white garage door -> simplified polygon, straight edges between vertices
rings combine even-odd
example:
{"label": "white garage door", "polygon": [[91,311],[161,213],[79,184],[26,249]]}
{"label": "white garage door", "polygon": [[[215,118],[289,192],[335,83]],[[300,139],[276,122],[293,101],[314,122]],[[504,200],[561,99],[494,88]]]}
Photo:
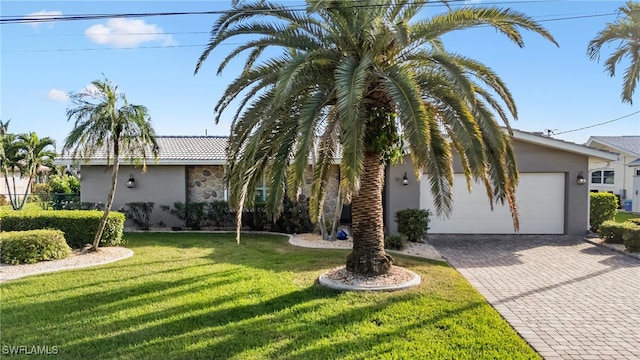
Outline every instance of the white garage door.
{"label": "white garage door", "polygon": [[[483,184],[475,184],[471,193],[467,191],[465,176],[457,173],[454,178],[453,212],[449,218],[443,218],[435,215],[432,196],[429,189],[428,180],[425,175],[421,180],[420,189],[421,196],[420,203],[422,209],[431,209],[432,213],[429,233],[514,234],[512,218],[507,205],[495,205],[492,212]],[[565,177],[564,173],[521,173],[519,185],[516,190],[517,203],[519,214],[521,234],[564,234],[564,217]]]}

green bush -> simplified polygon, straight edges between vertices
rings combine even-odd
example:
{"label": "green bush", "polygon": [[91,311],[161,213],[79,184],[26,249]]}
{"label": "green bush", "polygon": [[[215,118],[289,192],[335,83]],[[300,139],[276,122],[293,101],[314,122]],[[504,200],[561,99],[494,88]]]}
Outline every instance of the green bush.
{"label": "green bush", "polygon": [[49,185],[52,193],[78,193],[80,190],[80,182],[75,177],[68,175],[52,175],[49,180]]}
{"label": "green bush", "polygon": [[623,236],[624,245],[629,252],[640,252],[640,226],[630,225],[625,228]]}
{"label": "green bush", "polygon": [[40,207],[44,210],[49,210],[53,205],[51,189],[49,183],[38,183],[32,185],[32,190],[33,194],[37,196]]}
{"label": "green bush", "polygon": [[148,230],[150,227],[150,216],[154,209],[155,204],[152,202],[133,202],[125,204],[128,206],[125,212],[126,218],[131,220],[135,224],[138,229],[143,230]]}
{"label": "green bush", "polygon": [[229,221],[228,220],[230,213],[227,202],[221,200],[217,200],[211,202],[207,204],[205,212],[206,212],[206,216],[211,226],[218,227],[220,228],[225,227],[225,223]]}
{"label": "green bush", "polygon": [[10,264],[35,263],[41,261],[60,259],[68,257],[72,251],[65,240],[64,233],[59,230],[49,230],[39,230],[2,232],[0,238],[0,262]]}
{"label": "green bush", "polygon": [[590,227],[592,232],[598,232],[600,225],[607,220],[613,220],[617,212],[618,204],[618,199],[614,194],[602,192],[598,192],[596,193],[590,193]]}
{"label": "green bush", "polygon": [[632,219],[629,219],[625,222],[630,222],[636,225],[640,226],[640,218],[630,218]]}
{"label": "green bush", "polygon": [[397,212],[395,218],[398,228],[398,233],[405,235],[408,241],[417,242],[422,241],[427,234],[429,227],[429,217],[431,214],[429,210],[413,209],[405,209]]}
{"label": "green bush", "polygon": [[[40,211],[3,211],[0,215],[0,228],[4,231],[21,231],[43,229],[55,229],[63,231],[68,244],[71,248],[79,248],[88,243],[92,243],[103,214],[102,212],[90,210],[66,211],[44,210]],[[118,212],[110,212],[106,226],[101,240],[100,245],[105,246],[113,246],[123,244],[123,229],[125,218],[125,214]]]}
{"label": "green bush", "polygon": [[599,236],[603,239],[605,243],[618,244],[623,244],[623,236],[625,229],[630,226],[626,223],[619,223],[612,220],[608,220],[600,224],[598,232]]}
{"label": "green bush", "polygon": [[185,227],[195,230],[200,230],[206,219],[205,207],[207,203],[205,202],[193,202],[185,204],[180,202],[175,202],[172,209],[171,207],[164,205],[160,205],[161,209],[168,211],[173,215],[184,221]]}
{"label": "green bush", "polygon": [[406,240],[404,236],[400,235],[389,235],[385,237],[384,242],[384,248],[386,249],[397,250],[401,250],[405,248],[406,244]]}
{"label": "green bush", "polygon": [[272,230],[276,232],[280,232],[292,234],[297,233],[305,233],[312,232],[314,229],[309,213],[309,204],[307,200],[294,201],[285,196],[283,203],[283,209],[281,215],[275,222]]}

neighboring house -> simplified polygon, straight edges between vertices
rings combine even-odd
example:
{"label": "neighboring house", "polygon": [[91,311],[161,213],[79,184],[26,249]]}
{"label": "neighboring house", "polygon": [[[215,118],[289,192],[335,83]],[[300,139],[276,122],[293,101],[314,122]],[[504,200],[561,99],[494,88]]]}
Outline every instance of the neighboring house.
{"label": "neighboring house", "polygon": [[[514,147],[520,173],[520,181],[516,191],[521,234],[562,234],[581,235],[586,234],[589,226],[589,187],[578,183],[578,176],[587,176],[590,157],[603,161],[615,161],[618,155],[532,133],[514,130]],[[475,184],[471,193],[467,190],[465,177],[457,161],[454,166],[455,173],[454,180],[453,213],[446,219],[433,214],[430,218],[430,233],[514,234],[511,216],[507,206],[499,204],[494,205],[494,211],[491,210],[483,185]],[[417,208],[428,209],[435,213],[427,177],[423,176],[420,181],[415,179],[410,161],[398,166],[388,169],[386,194],[385,219],[390,231],[395,233],[394,213],[405,208]],[[405,186],[401,183],[405,173],[409,174],[409,184]]]}
{"label": "neighboring house", "polygon": [[[20,172],[16,167],[15,171],[9,171],[7,180],[0,171],[0,195],[8,196],[9,192],[12,194],[24,195],[29,180],[28,177],[22,177]],[[36,177],[32,179],[32,185],[38,183],[43,183],[48,181],[48,175],[50,170],[48,167],[41,165],[38,168]],[[30,187],[28,193],[32,194],[32,187]],[[7,181],[8,179],[9,189],[7,187]]]}
{"label": "neighboring house", "polygon": [[[609,192],[618,195],[621,207],[625,200],[632,200],[633,197],[640,189],[636,186],[634,190],[634,178],[640,176],[640,163],[637,162],[640,158],[640,136],[591,136],[587,142],[586,145],[592,148],[612,152],[618,154],[618,158],[613,161],[606,161],[602,159],[591,159],[589,165],[589,187],[591,191],[598,192]],[[635,200],[635,211],[640,211],[638,200]]]}
{"label": "neighboring house", "polygon": [[[589,158],[593,157],[604,161],[615,161],[617,155],[575,144],[514,130],[514,145],[521,178],[516,194],[520,217],[520,234],[586,234],[589,224],[589,187],[577,183],[578,175],[588,175]],[[227,137],[203,136],[158,136],[157,140],[160,150],[158,161],[148,160],[146,173],[141,173],[141,167],[124,162],[120,169],[113,209],[117,209],[129,202],[148,201],[156,203],[151,219],[153,226],[161,222],[169,226],[182,225],[177,219],[160,209],[160,205],[171,205],[176,202],[227,200],[228,194],[223,180],[226,161]],[[505,205],[495,205],[492,212],[483,188],[478,186],[469,194],[460,166],[455,164],[454,209],[450,219],[431,216],[430,233],[514,233],[511,216]],[[388,232],[397,232],[394,216],[398,210],[409,208],[434,209],[426,175],[419,182],[415,178],[411,161],[387,168],[384,196],[385,222]],[[107,165],[106,156],[98,154],[87,163],[81,163],[81,202],[104,202],[110,186],[110,169]],[[330,182],[324,210],[329,219],[334,215],[338,188],[338,166],[336,166]],[[256,187],[256,196],[262,199],[266,196],[266,183]],[[308,194],[311,181],[310,175],[302,192]],[[70,158],[56,159],[58,164],[70,164]],[[131,177],[135,185],[131,189],[125,185]],[[403,181],[406,173],[408,182]]]}

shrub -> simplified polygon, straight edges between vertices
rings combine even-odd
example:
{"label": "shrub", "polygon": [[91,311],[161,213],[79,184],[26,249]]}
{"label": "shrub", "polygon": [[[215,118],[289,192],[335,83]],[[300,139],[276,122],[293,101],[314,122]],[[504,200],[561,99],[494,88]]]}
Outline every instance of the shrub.
{"label": "shrub", "polygon": [[265,203],[256,203],[252,209],[245,210],[242,215],[242,225],[249,227],[250,230],[257,231],[261,231],[265,230],[269,223],[267,214],[265,209],[266,205]]}
{"label": "shrub", "polygon": [[4,206],[8,205],[8,201],[6,195],[2,194],[0,194],[0,206]]}
{"label": "shrub", "polygon": [[640,218],[630,218],[632,219],[629,219],[625,222],[630,222],[636,225],[640,226]]}
{"label": "shrub", "polygon": [[155,204],[152,202],[132,202],[126,204],[127,206],[125,213],[126,218],[132,220],[138,229],[143,230],[148,230],[150,227],[150,216],[154,209]]}
{"label": "shrub", "polygon": [[397,250],[401,250],[405,248],[406,244],[406,240],[404,236],[400,235],[389,235],[385,237],[384,244],[385,249]]}
{"label": "shrub", "polygon": [[217,200],[211,202],[207,204],[206,209],[206,216],[212,226],[219,227],[225,227],[225,223],[229,221],[228,220],[230,213],[227,202],[221,200]]}
{"label": "shrub", "polygon": [[[63,231],[68,244],[71,248],[79,248],[88,243],[92,243],[102,217],[103,213],[91,210],[87,211],[80,210],[76,211],[67,211],[44,210],[31,212],[17,211],[3,211],[0,215],[0,228],[4,231],[20,231],[42,229],[55,229]],[[123,229],[125,218],[124,214],[119,212],[110,212],[100,245],[105,246],[113,246],[123,244]]]}
{"label": "shrub", "polygon": [[605,243],[618,244],[623,244],[623,234],[625,230],[630,226],[625,223],[619,223],[612,220],[607,220],[600,225],[598,233]]}
{"label": "shrub", "polygon": [[431,214],[429,210],[413,209],[405,209],[397,212],[395,218],[398,228],[398,233],[405,235],[408,241],[417,242],[422,241],[427,234],[429,227],[429,217]]}
{"label": "shrub", "polygon": [[283,203],[283,210],[280,216],[276,221],[272,230],[278,232],[282,232],[291,234],[296,233],[305,233],[312,232],[314,229],[309,213],[309,205],[307,200],[294,201],[285,196]]}
{"label": "shrub", "polygon": [[51,189],[50,185],[47,183],[36,183],[38,184],[33,184],[32,188],[33,194],[37,196],[40,207],[44,210],[49,210],[53,205]]}
{"label": "shrub", "polygon": [[3,232],[0,241],[0,262],[9,264],[34,263],[41,261],[60,259],[68,257],[72,251],[65,240],[64,233],[59,230],[31,230],[25,231]]}
{"label": "shrub", "polygon": [[68,175],[52,175],[49,180],[49,185],[52,193],[78,193],[80,190],[80,182],[75,177]]}
{"label": "shrub", "polygon": [[629,252],[640,252],[640,226],[630,225],[625,228],[623,236],[624,245]]}
{"label": "shrub", "polygon": [[616,195],[609,193],[599,192],[597,193],[590,193],[590,227],[592,232],[598,232],[600,225],[607,220],[613,220],[617,212],[618,202]]}
{"label": "shrub", "polygon": [[168,206],[164,205],[161,206],[161,209],[168,211],[173,215],[177,217],[185,223],[185,227],[195,230],[200,230],[205,220],[205,210],[206,202],[194,202],[185,204],[180,202],[175,202],[172,209]]}

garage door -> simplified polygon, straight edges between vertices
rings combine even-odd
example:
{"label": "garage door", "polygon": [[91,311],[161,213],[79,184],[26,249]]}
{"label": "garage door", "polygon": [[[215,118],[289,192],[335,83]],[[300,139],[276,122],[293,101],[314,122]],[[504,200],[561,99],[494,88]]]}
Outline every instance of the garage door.
{"label": "garage door", "polygon": [[[432,196],[430,192],[426,176],[421,179],[420,190],[421,195],[420,204],[422,209],[431,209],[433,214],[430,218],[430,233],[465,233],[488,234],[514,234],[512,218],[507,205],[495,205],[492,212],[484,188],[482,184],[475,184],[471,193],[467,192],[465,176],[461,174],[456,174],[454,180],[453,212],[449,218],[443,218],[435,215]],[[517,204],[519,210],[520,228],[520,234],[564,234],[564,217],[565,177],[564,173],[521,173],[519,185],[516,190]]]}

